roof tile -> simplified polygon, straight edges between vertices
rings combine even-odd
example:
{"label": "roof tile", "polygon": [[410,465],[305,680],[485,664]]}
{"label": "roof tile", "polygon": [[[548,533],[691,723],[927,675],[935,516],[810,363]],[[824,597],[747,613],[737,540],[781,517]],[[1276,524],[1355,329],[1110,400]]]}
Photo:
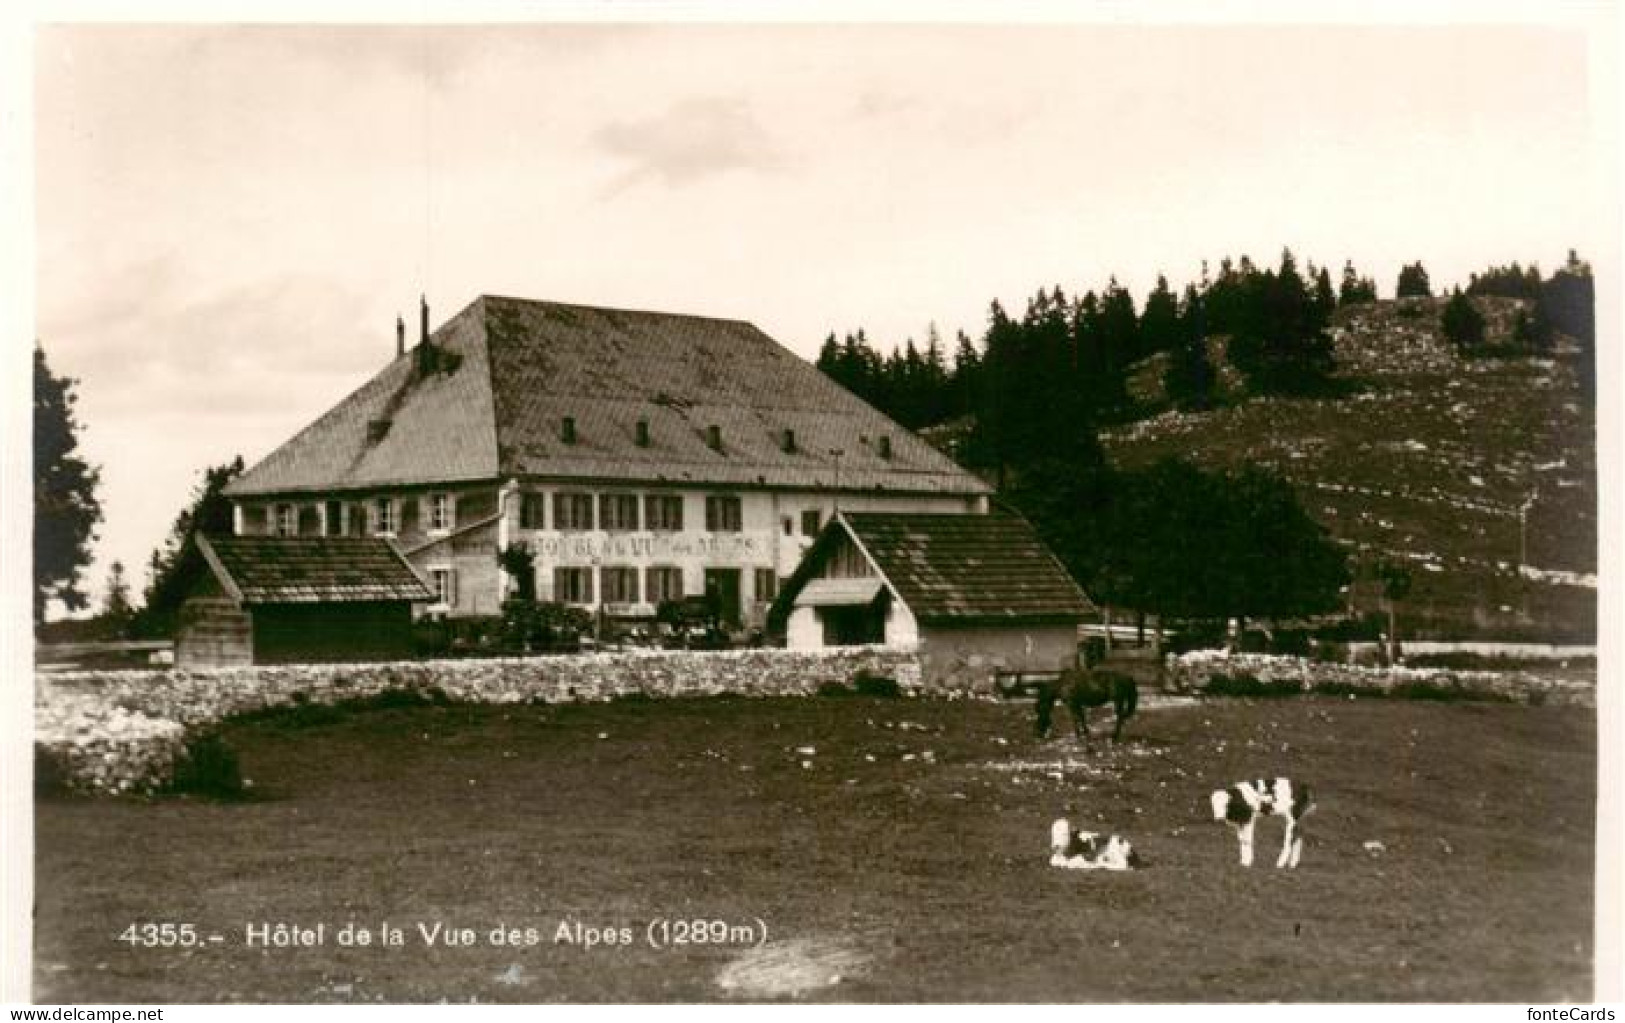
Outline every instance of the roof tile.
{"label": "roof tile", "polygon": [[[237,480],[227,490],[237,496],[526,476],[967,494],[988,493],[988,486],[746,322],[483,296],[436,331],[432,343],[455,356],[446,372],[416,373],[411,351]],[[567,444],[560,429],[565,416],[575,420],[575,440]],[[721,428],[720,451],[707,443],[710,426]],[[648,422],[648,444],[637,443],[638,421]],[[785,451],[785,430],[795,433],[795,449]]]}
{"label": "roof tile", "polygon": [[1095,612],[1094,606],[1025,520],[1009,514],[975,515],[868,513],[842,513],[841,518],[919,621],[929,624],[981,624],[1002,622],[1078,621]]}
{"label": "roof tile", "polygon": [[200,538],[200,545],[215,571],[225,573],[228,592],[234,589],[244,603],[287,603],[408,601],[421,602],[434,600],[434,594],[390,542],[381,538],[301,538],[257,536],[220,536]]}

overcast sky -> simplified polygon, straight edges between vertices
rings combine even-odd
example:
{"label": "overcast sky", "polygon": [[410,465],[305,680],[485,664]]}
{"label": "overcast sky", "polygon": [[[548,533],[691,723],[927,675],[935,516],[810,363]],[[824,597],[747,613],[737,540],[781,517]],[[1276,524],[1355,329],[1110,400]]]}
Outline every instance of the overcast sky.
{"label": "overcast sky", "polygon": [[147,560],[205,467],[242,454],[251,464],[363,382],[392,356],[397,312],[413,326],[418,293],[427,293],[436,326],[482,293],[744,318],[808,358],[826,334],[862,327],[885,346],[938,328],[979,334],[992,298],[1016,308],[1039,286],[1099,287],[1114,273],[1139,299],[1161,271],[1178,286],[1229,252],[1273,265],[1283,248],[1335,270],[1350,258],[1390,296],[1400,263],[1423,259],[1437,285],[1512,259],[1554,268],[1572,245],[1593,256],[1612,244],[1588,78],[1587,38],[1573,26],[1335,27],[884,26],[120,27],[43,27],[36,36],[37,335],[55,369],[78,378],[85,451],[102,468],[105,521],[90,582],[98,591],[110,561],[123,560],[139,593]]}

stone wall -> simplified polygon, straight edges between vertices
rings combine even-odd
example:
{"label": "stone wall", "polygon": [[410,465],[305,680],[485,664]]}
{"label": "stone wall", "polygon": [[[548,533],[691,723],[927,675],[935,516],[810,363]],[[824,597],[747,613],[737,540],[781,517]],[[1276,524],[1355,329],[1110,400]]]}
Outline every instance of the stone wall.
{"label": "stone wall", "polygon": [[1306,692],[1321,687],[1369,691],[1378,696],[1409,686],[1424,686],[1447,692],[1454,691],[1466,698],[1502,699],[1520,703],[1596,707],[1596,677],[1528,671],[1465,671],[1398,667],[1380,668],[1314,661],[1304,658],[1256,654],[1228,654],[1223,651],[1195,651],[1169,659],[1165,684],[1173,691],[1201,692],[1212,675],[1249,675],[1261,682],[1294,682]]}
{"label": "stone wall", "polygon": [[459,702],[494,703],[601,701],[627,695],[670,697],[733,694],[749,696],[808,695],[829,684],[849,684],[860,671],[893,679],[908,691],[921,688],[920,666],[915,654],[881,647],[857,647],[796,652],[773,648],[713,652],[645,651],[548,657],[355,664],[271,665],[203,671],[133,671],[53,673],[36,677],[36,746],[49,755],[65,783],[76,789],[99,792],[151,791],[164,785],[186,736],[239,714],[298,703],[332,704],[398,690],[435,688]]}
{"label": "stone wall", "polygon": [[91,692],[52,687],[42,682],[36,689],[35,726],[36,749],[44,755],[45,765],[36,757],[36,770],[53,769],[59,782],[76,790],[110,794],[149,790],[169,777],[186,744],[186,729],[181,724],[135,710]]}

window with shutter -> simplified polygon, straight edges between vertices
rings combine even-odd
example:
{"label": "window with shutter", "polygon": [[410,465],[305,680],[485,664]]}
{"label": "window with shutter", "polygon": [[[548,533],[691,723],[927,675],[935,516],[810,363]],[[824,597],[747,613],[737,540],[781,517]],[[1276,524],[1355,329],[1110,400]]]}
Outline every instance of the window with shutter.
{"label": "window with shutter", "polygon": [[554,528],[560,531],[589,531],[593,529],[593,499],[590,493],[555,493],[554,506]]}
{"label": "window with shutter", "polygon": [[455,608],[457,601],[457,570],[447,567],[431,569],[431,580],[436,596],[436,604],[449,609]]}
{"label": "window with shutter", "polygon": [[603,494],[600,498],[600,527],[605,530],[623,532],[638,530],[638,501],[635,495],[611,494]]}
{"label": "window with shutter", "polygon": [[557,567],[554,576],[555,600],[562,603],[579,604],[591,604],[593,600],[592,569],[581,567]]}
{"label": "window with shutter", "polygon": [[544,495],[535,493],[525,493],[521,495],[520,514],[520,528],[525,529],[545,529],[544,517],[545,507]]}
{"label": "window with shutter", "polygon": [[646,584],[645,588],[648,602],[657,605],[667,601],[681,599],[684,595],[682,573],[680,568],[669,566],[656,566],[646,569]]}
{"label": "window with shutter", "polygon": [[450,494],[444,493],[436,493],[429,496],[428,501],[428,529],[436,531],[448,531],[453,528],[455,515],[454,503]]}
{"label": "window with shutter", "polygon": [[754,574],[754,596],[756,601],[762,603],[768,603],[776,598],[778,590],[778,580],[773,568],[756,568]]}
{"label": "window with shutter", "polygon": [[679,495],[664,495],[652,494],[645,497],[645,528],[651,531],[662,532],[680,532],[683,528],[683,498]]}
{"label": "window with shutter", "polygon": [[626,604],[638,602],[638,573],[635,568],[614,566],[602,568],[603,582],[602,586],[603,600],[608,603],[619,603]]}
{"label": "window with shutter", "polygon": [[741,499],[734,495],[715,495],[706,497],[706,520],[707,530],[711,532],[739,532],[742,527]]}

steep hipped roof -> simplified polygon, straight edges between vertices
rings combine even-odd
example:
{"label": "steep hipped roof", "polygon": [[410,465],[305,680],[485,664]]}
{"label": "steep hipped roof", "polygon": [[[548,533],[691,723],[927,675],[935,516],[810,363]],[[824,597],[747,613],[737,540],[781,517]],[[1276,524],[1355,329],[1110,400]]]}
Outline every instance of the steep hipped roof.
{"label": "steep hipped roof", "polygon": [[225,592],[244,604],[385,601],[431,602],[436,597],[389,540],[381,538],[302,538],[219,536],[211,538],[199,536],[198,546]]}
{"label": "steep hipped roof", "polygon": [[957,626],[1080,622],[1095,612],[1094,606],[1025,520],[1012,515],[876,513],[842,513],[832,520],[784,588],[772,611],[773,620],[781,624],[803,589],[821,572],[824,558],[848,535],[895,594],[922,625]]}
{"label": "steep hipped roof", "polygon": [[[853,490],[981,494],[987,486],[746,322],[659,313],[637,312],[485,296],[452,318],[430,338],[439,357],[424,371],[415,348],[227,487],[231,497],[521,476],[830,488]],[[575,440],[567,443],[560,428],[565,418],[574,419]],[[720,450],[709,445],[708,430],[720,428]],[[647,422],[647,442],[638,443],[638,422]]]}

